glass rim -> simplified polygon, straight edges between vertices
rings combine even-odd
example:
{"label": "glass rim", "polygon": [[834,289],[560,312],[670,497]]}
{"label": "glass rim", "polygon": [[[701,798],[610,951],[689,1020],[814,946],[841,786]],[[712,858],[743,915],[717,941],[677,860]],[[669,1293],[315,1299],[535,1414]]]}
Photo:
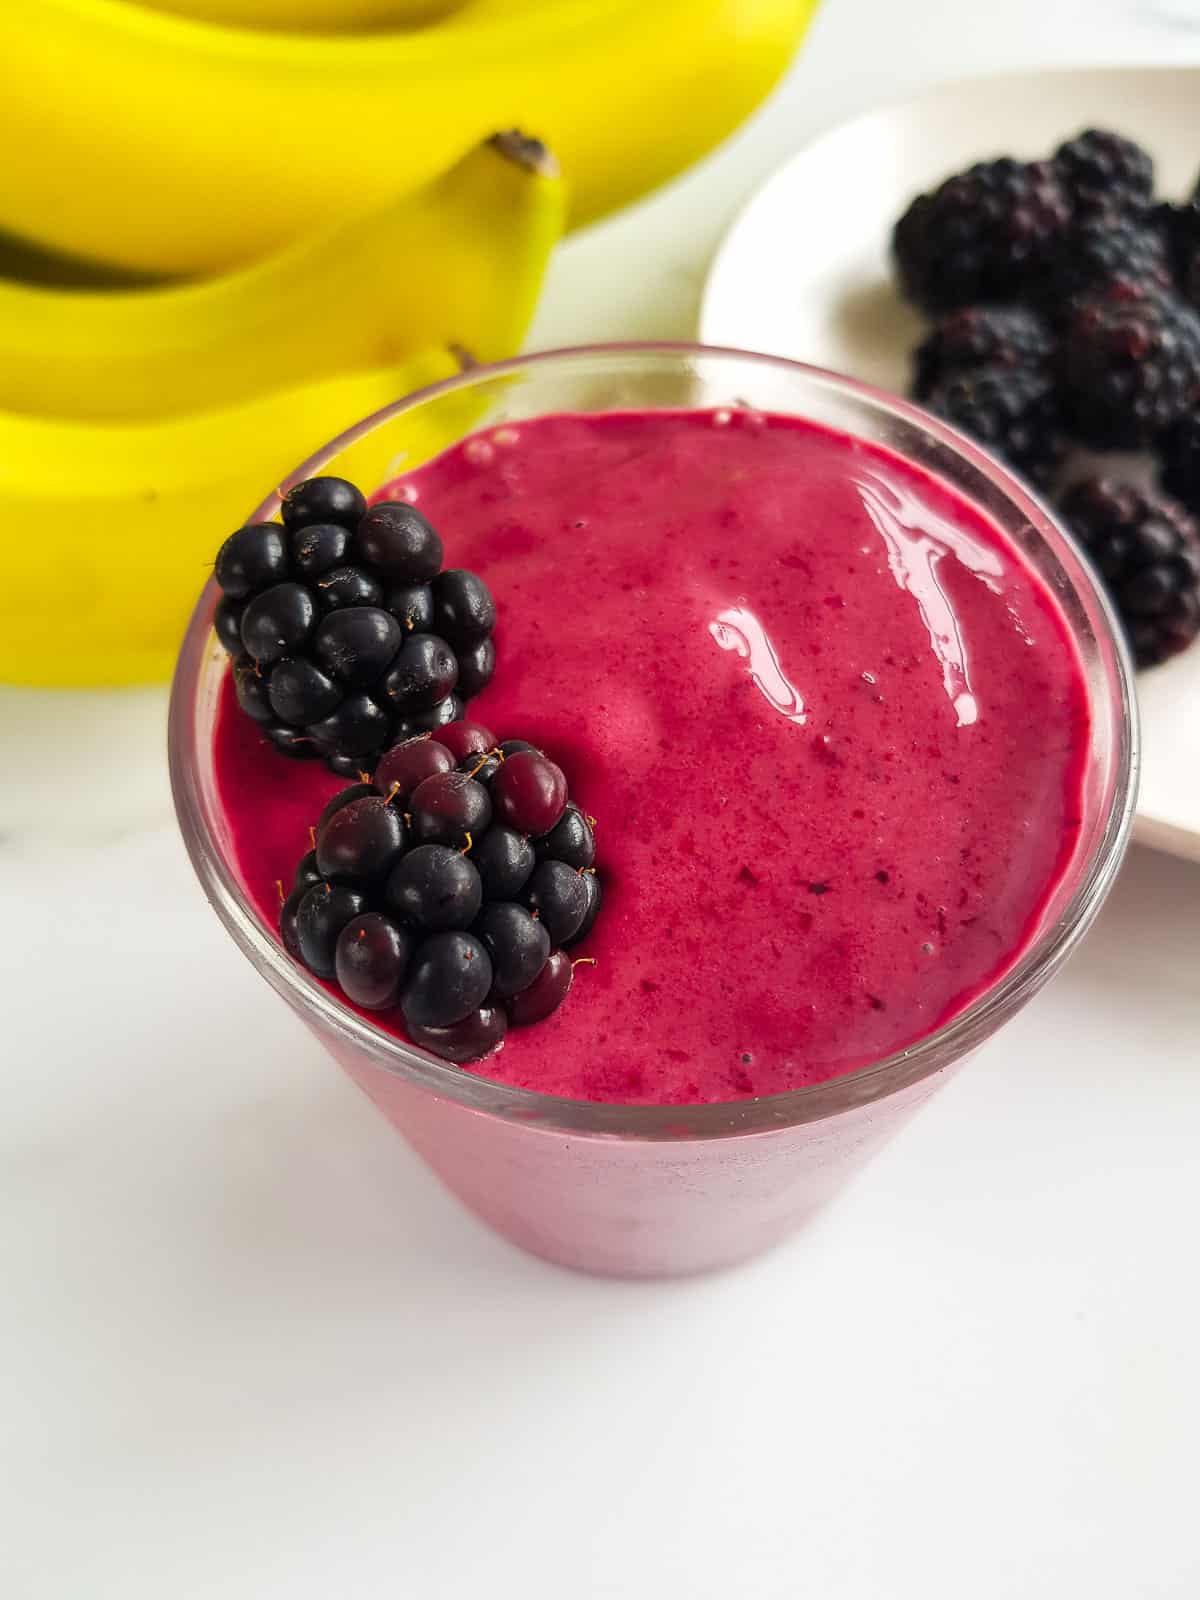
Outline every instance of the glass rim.
{"label": "glass rim", "polygon": [[433,1094],[489,1114],[562,1133],[649,1140],[710,1139],[790,1127],[873,1102],[924,1078],[972,1050],[1039,988],[1073,951],[1093,921],[1120,867],[1133,824],[1139,764],[1139,731],[1133,667],[1112,607],[1071,537],[1030,489],[972,441],[919,406],[868,383],[783,356],[684,341],[633,341],[563,347],[472,367],[404,396],[357,421],[296,467],[247,520],[273,519],[288,485],[317,474],[348,445],[389,421],[452,392],[539,367],[643,358],[735,360],[773,366],[815,386],[858,399],[919,429],[975,469],[1022,514],[1105,624],[1096,639],[1111,651],[1119,698],[1117,759],[1108,814],[1088,856],[1073,868],[1080,876],[1066,906],[1033,940],[1026,952],[965,1008],[919,1041],[835,1078],[768,1096],[681,1105],[648,1105],[580,1100],[508,1085],[423,1051],[383,1031],[344,1005],[293,960],[260,922],[208,825],[190,752],[196,689],[212,645],[212,617],[219,591],[210,577],[192,612],[172,682],[168,727],[168,756],[173,800],[184,844],[203,891],[240,950],[275,989],[314,1026]]}

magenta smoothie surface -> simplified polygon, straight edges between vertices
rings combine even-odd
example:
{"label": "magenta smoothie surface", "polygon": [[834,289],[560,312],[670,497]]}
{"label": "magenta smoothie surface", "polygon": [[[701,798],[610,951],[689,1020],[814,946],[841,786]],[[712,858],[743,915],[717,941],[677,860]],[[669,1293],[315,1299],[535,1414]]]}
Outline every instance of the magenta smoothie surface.
{"label": "magenta smoothie surface", "polygon": [[[388,487],[386,496],[414,500],[442,533],[449,563],[477,570],[498,598],[497,677],[466,711],[498,736],[532,739],[567,771],[572,797],[593,816],[605,903],[564,1006],[470,1070],[509,1084],[582,1100],[694,1104],[783,1092],[854,1070],[919,1040],[962,1010],[1020,958],[1077,846],[1089,733],[1087,686],[1065,622],[1047,588],[985,514],[941,482],[884,450],[794,418],[719,411],[549,416],[476,436]],[[228,680],[215,736],[218,779],[237,869],[264,921],[277,928],[279,880],[289,884],[323,802],[345,784],[320,766],[283,760],[237,710]],[[403,1038],[399,1010],[371,1020]]]}

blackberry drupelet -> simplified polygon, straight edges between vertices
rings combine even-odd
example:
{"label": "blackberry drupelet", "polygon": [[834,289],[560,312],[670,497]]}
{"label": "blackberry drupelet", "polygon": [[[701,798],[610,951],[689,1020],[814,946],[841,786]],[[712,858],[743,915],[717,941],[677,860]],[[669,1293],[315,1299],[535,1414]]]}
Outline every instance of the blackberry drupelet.
{"label": "blackberry drupelet", "polygon": [[465,773],[457,771],[432,775],[418,785],[409,800],[413,834],[419,842],[445,845],[453,849],[470,849],[476,835],[481,836],[492,821],[493,807],[488,788]]}
{"label": "blackberry drupelet", "polygon": [[1200,516],[1200,410],[1190,412],[1179,420],[1164,436],[1160,448],[1162,486],[1181,501],[1187,509],[1195,515]]}
{"label": "blackberry drupelet", "polygon": [[1154,175],[1153,161],[1149,154],[1134,142],[1111,130],[1086,129],[1060,146],[1053,160],[1078,214],[1082,216],[1106,212],[1122,211],[1136,214],[1147,209],[1152,199]]}
{"label": "blackberry drupelet", "polygon": [[374,785],[400,808],[407,808],[408,801],[418,785],[429,776],[454,770],[454,760],[449,750],[428,735],[419,735],[397,744],[386,752],[375,768]]}
{"label": "blackberry drupelet", "polygon": [[415,941],[409,933],[390,919],[376,912],[370,912],[355,918],[341,930],[335,948],[335,974],[338,984],[350,1000],[365,1009],[386,1009],[396,1002],[404,974],[411,959]]}
{"label": "blackberry drupelet", "polygon": [[342,478],[313,478],[295,486],[282,501],[282,523],[250,524],[228,537],[216,558],[215,576],[224,593],[215,617],[219,640],[237,662],[235,685],[241,710],[264,725],[265,734],[281,753],[298,758],[324,757],[333,770],[346,774],[373,762],[396,739],[460,719],[465,698],[486,686],[495,667],[493,599],[479,576],[455,568],[442,573],[443,541],[427,519],[408,504],[388,501],[369,509],[360,491]]}
{"label": "blackberry drupelet", "polygon": [[540,752],[521,750],[506,756],[491,785],[493,799],[499,819],[518,831],[539,837],[555,828],[563,816],[568,800],[567,781],[560,767]]}
{"label": "blackberry drupelet", "polygon": [[410,1022],[406,1024],[413,1043],[454,1063],[468,1063],[477,1061],[499,1049],[505,1039],[509,1018],[503,1006],[486,1004],[460,1022],[442,1026],[426,1026]]}
{"label": "blackberry drupelet", "polygon": [[461,1023],[482,1007],[492,986],[493,970],[491,959],[482,943],[471,934],[456,930],[448,930],[429,935],[417,946],[403,981],[401,1005],[406,1021],[419,1027],[442,1027]]}
{"label": "blackberry drupelet", "polygon": [[295,920],[295,935],[301,960],[318,976],[329,978],[334,975],[336,943],[343,929],[349,922],[369,909],[366,897],[360,891],[322,880],[305,890],[297,908]]}
{"label": "blackberry drupelet", "polygon": [[[499,745],[487,730],[466,722],[447,726],[445,746],[434,735],[405,741],[383,754],[371,780],[351,784],[326,804],[280,911],[280,933],[286,950],[320,977],[335,982],[350,1001],[367,1010],[400,1009],[411,1041],[456,1062],[477,1060],[500,1046],[509,1024],[532,1025],[558,1008],[571,986],[574,959],[562,948],[585,940],[602,905],[591,822],[568,798],[565,775],[547,755],[518,738]],[[470,776],[487,768],[489,783]],[[499,793],[494,821],[491,795]]]}
{"label": "blackberry drupelet", "polygon": [[572,984],[574,971],[573,963],[565,951],[560,949],[552,953],[541,972],[531,985],[513,997],[508,1006],[509,1021],[512,1026],[529,1026],[544,1020],[563,1003]]}
{"label": "blackberry drupelet", "polygon": [[1036,311],[1020,305],[980,305],[960,308],[947,314],[917,347],[913,356],[913,397],[923,401],[944,378],[952,373],[979,366],[1038,368],[1043,365],[1052,353],[1053,339],[1048,325]]}
{"label": "blackberry drupelet", "polygon": [[456,770],[462,772],[487,787],[500,769],[503,759],[499,750],[479,753],[474,751],[462,757],[456,764]]}
{"label": "blackberry drupelet", "polygon": [[1101,447],[1146,446],[1200,401],[1200,317],[1182,302],[1166,294],[1149,294],[1134,298],[1114,291],[1080,303],[1065,325],[1056,361],[1061,406],[1066,424],[1086,442]]}
{"label": "blackberry drupelet", "polygon": [[1155,209],[1155,218],[1166,238],[1172,270],[1180,293],[1193,307],[1200,307],[1200,199],[1195,198],[1182,205],[1163,204]]}
{"label": "blackberry drupelet", "polygon": [[467,853],[440,844],[424,844],[412,849],[399,860],[388,878],[385,895],[388,906],[406,924],[421,933],[469,929],[480,913],[483,902],[483,888],[480,874]]}
{"label": "blackberry drupelet", "polygon": [[1047,312],[1058,322],[1068,319],[1080,301],[1099,293],[1114,291],[1132,298],[1144,293],[1169,291],[1173,284],[1166,232],[1159,221],[1142,216],[1117,213],[1090,217],[1082,221],[1064,237],[1055,258],[1047,286]]}
{"label": "blackberry drupelet", "polygon": [[1179,503],[1167,497],[1103,478],[1076,482],[1061,499],[1061,515],[1094,561],[1121,619],[1135,660],[1140,667],[1155,666],[1188,647],[1200,632],[1200,525]]}
{"label": "blackberry drupelet", "polygon": [[946,180],[936,191],[916,197],[894,228],[892,245],[902,289],[909,298],[934,313],[981,301],[1021,298],[1039,292],[1061,238],[1072,222],[1072,207],[1057,167],[1049,162],[1024,163],[1005,157],[979,164]]}
{"label": "blackberry drupelet", "polygon": [[555,858],[581,870],[591,866],[595,858],[595,840],[591,825],[586,817],[576,805],[568,804],[556,825],[534,843],[537,859]]}
{"label": "blackberry drupelet", "polygon": [[454,763],[473,753],[483,754],[497,747],[497,743],[491,731],[479,724],[467,720],[459,719],[447,727],[438,730],[438,741],[451,755]]}
{"label": "blackberry drupelet", "polygon": [[1065,454],[1065,444],[1051,377],[1034,369],[989,366],[951,374],[933,389],[925,401],[931,409],[1040,486],[1048,485]]}
{"label": "blackberry drupelet", "polygon": [[587,912],[589,900],[584,871],[559,860],[548,858],[539,862],[522,892],[522,901],[545,925],[554,944],[564,945],[576,936]]}
{"label": "blackberry drupelet", "polygon": [[302,481],[292,486],[284,496],[281,507],[281,516],[284,527],[292,532],[317,524],[336,524],[352,531],[367,510],[365,498],[356,486],[344,479],[329,475]]}

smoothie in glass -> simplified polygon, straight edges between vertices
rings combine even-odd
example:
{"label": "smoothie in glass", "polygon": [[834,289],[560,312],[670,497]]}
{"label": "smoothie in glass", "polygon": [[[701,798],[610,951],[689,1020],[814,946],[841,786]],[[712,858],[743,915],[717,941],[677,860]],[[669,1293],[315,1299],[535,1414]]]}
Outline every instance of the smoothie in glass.
{"label": "smoothie in glass", "polygon": [[[568,1002],[538,1027],[517,1030],[474,1070],[516,1086],[586,1100],[677,1105],[780,1093],[851,1071],[913,1043],[961,1011],[1021,955],[1077,845],[1090,717],[1082,667],[1057,601],[995,524],[968,501],[890,452],[793,418],[727,410],[551,416],[477,435],[382,491],[416,504],[441,531],[453,561],[483,574],[499,601],[498,673],[468,713],[498,734],[534,739],[566,770],[573,796],[595,819],[605,901]],[[317,765],[283,761],[227,692],[217,735],[217,770],[240,873],[268,927],[324,803],[344,783]],[[377,1021],[403,1035],[398,1009]]]}
{"label": "smoothie in glass", "polygon": [[534,1027],[511,1026],[500,1051],[461,1066],[412,1046],[398,1012],[359,1012],[282,949],[277,909],[325,801],[345,783],[317,762],[285,761],[235,707],[226,655],[213,635],[215,584],[201,597],[180,657],[171,707],[171,775],[182,834],[204,891],[239,948],[452,1191],[494,1229],[521,1247],[574,1268],[643,1277],[725,1266],[779,1241],[808,1220],[980,1044],[992,1037],[1061,965],[1104,903],[1128,839],[1136,788],[1137,744],[1131,670],[1092,575],[1046,509],[1001,465],[908,403],[783,359],[697,347],[644,345],[559,351],[474,370],[369,417],[302,464],[247,520],[275,518],[288,483],[338,473],[375,495],[413,500],[441,532],[448,563],[478,571],[497,599],[496,675],[465,713],[502,739],[532,740],[565,769],[573,799],[593,816],[604,901],[563,1006]]}

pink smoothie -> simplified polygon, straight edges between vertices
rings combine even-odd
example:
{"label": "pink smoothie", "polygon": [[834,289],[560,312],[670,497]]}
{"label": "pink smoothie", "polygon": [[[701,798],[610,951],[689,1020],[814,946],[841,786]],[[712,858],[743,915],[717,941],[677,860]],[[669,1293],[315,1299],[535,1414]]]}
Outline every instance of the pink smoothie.
{"label": "pink smoothie", "polygon": [[[565,768],[573,796],[594,818],[606,902],[565,1005],[544,1024],[510,1032],[503,1049],[471,1070],[522,1087],[587,1100],[684,1104],[772,1094],[833,1077],[915,1042],[963,1009],[1020,957],[1076,847],[1090,723],[1085,682],[1064,620],[1044,584],[983,512],[922,470],[880,449],[793,418],[722,412],[550,416],[469,439],[385,491],[415,501],[442,532],[449,564],[477,569],[498,597],[497,678],[467,711],[499,736],[532,739]],[[277,879],[289,884],[322,803],[344,783],[319,766],[282,760],[237,709],[228,683],[215,737],[218,778],[238,869],[265,922],[277,924]],[[372,1020],[402,1038],[399,1012]]]}

